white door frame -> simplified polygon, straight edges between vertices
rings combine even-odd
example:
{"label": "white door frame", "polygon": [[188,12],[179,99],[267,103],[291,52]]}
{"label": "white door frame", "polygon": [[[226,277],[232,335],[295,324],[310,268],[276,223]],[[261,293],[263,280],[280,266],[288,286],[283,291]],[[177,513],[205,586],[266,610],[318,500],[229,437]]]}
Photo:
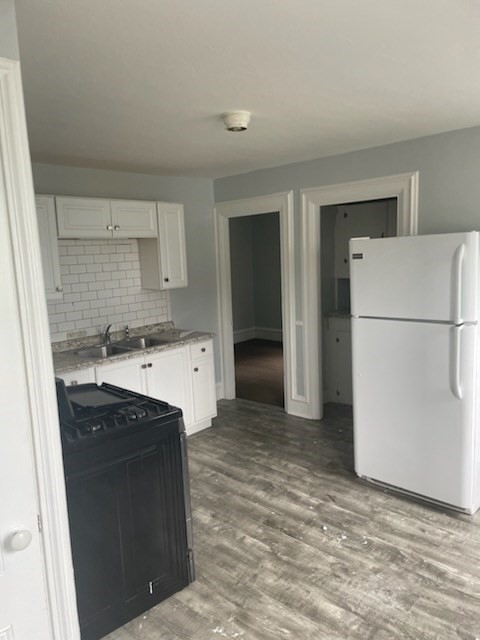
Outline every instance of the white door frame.
{"label": "white door frame", "polygon": [[36,213],[19,62],[0,58],[0,162],[5,198],[12,250],[23,347],[23,357],[27,390],[24,400],[28,405],[31,418],[31,428],[36,467],[36,475],[42,531],[42,538],[49,612],[54,640],[78,640],[79,632],[66,502],[60,434],[54,383],[54,376],[38,235]]}
{"label": "white door frame", "polygon": [[282,314],[285,412],[297,415],[297,406],[296,377],[293,372],[296,359],[294,267],[293,222],[293,191],[280,193],[232,201],[217,203],[215,207],[215,223],[219,325],[219,333],[222,388],[219,395],[228,399],[235,398],[234,349],[231,280],[229,218],[239,217],[279,212],[280,232]]}
{"label": "white door frame", "polygon": [[323,416],[322,344],[321,331],[321,293],[320,252],[321,240],[320,207],[378,199],[397,197],[397,236],[416,235],[418,227],[418,171],[352,182],[301,190],[302,202],[302,227],[301,248],[302,270],[302,308],[304,324],[304,367],[306,403],[310,407],[311,417],[319,419]]}

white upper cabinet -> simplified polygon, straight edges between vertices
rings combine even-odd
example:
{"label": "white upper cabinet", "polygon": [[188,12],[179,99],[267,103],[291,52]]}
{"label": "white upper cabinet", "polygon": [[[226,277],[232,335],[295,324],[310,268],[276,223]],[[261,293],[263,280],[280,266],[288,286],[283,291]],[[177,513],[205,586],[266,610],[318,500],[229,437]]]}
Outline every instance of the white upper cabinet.
{"label": "white upper cabinet", "polygon": [[387,236],[387,203],[384,201],[373,202],[350,205],[342,205],[337,207],[337,212],[335,224],[335,278],[349,278],[349,240],[353,237],[367,237],[378,238]]}
{"label": "white upper cabinet", "polygon": [[36,196],[36,204],[37,216],[44,282],[47,300],[58,300],[63,298],[63,292],[60,271],[55,211],[55,202],[53,196]]}
{"label": "white upper cabinet", "polygon": [[142,283],[143,288],[158,290],[184,287],[188,286],[184,215],[183,205],[175,203],[157,203],[158,221],[158,239],[152,240],[139,240],[139,249]]}
{"label": "white upper cabinet", "polygon": [[157,223],[156,206],[155,202],[120,200],[110,200],[113,229],[113,233],[115,237],[128,237],[132,238],[157,237],[158,231]]}
{"label": "white upper cabinet", "polygon": [[58,228],[59,238],[120,238],[128,237],[132,238],[157,237],[157,224],[155,206],[154,202],[68,197],[56,197]]}
{"label": "white upper cabinet", "polygon": [[66,197],[56,197],[58,232],[59,238],[111,238],[113,229],[111,218],[110,201],[105,199]]}

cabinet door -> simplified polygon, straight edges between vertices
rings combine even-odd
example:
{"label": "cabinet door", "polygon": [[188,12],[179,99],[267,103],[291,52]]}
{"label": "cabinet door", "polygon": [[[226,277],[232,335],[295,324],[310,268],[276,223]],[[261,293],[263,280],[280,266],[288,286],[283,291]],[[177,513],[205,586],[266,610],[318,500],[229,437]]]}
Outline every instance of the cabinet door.
{"label": "cabinet door", "polygon": [[216,391],[215,382],[214,363],[213,358],[206,358],[204,359],[194,360],[191,365],[193,395],[194,413],[194,419],[196,423],[216,416]]}
{"label": "cabinet door", "polygon": [[341,317],[326,317],[325,343],[326,359],[326,373],[327,401],[334,402],[345,404],[352,404],[352,370],[351,337],[350,319]]}
{"label": "cabinet door", "polygon": [[139,393],[145,393],[145,370],[144,357],[136,358],[114,363],[102,365],[95,368],[95,375],[96,383],[100,384],[104,382]]}
{"label": "cabinet door", "polygon": [[334,373],[335,387],[334,392],[335,402],[352,405],[352,361],[351,338],[351,333],[344,331],[335,331],[335,344]]}
{"label": "cabinet door", "polygon": [[115,237],[141,238],[146,237],[157,237],[158,233],[157,223],[156,206],[155,202],[134,201],[122,200],[111,200],[111,206],[112,222]]}
{"label": "cabinet door", "polygon": [[60,238],[111,238],[113,227],[111,221],[110,201],[105,199],[62,197],[57,197],[56,202],[57,212],[58,234]]}
{"label": "cabinet door", "polygon": [[147,366],[146,372],[147,384],[147,395],[165,401],[172,405],[182,409],[185,425],[190,425],[193,419],[192,413],[191,388],[189,369],[188,348],[174,349],[155,354],[145,358]]}
{"label": "cabinet door", "polygon": [[162,288],[166,289],[184,287],[188,285],[186,251],[185,237],[184,214],[183,205],[179,204],[165,203],[158,203],[158,216],[159,236]]}
{"label": "cabinet door", "polygon": [[63,380],[67,386],[72,386],[80,384],[91,383],[95,383],[95,372],[93,367],[77,370],[57,375],[57,377]]}
{"label": "cabinet door", "polygon": [[47,300],[58,300],[63,298],[63,291],[60,272],[57,231],[55,209],[55,202],[53,196],[36,196],[36,205],[40,245],[44,280],[46,296]]}
{"label": "cabinet door", "polygon": [[365,237],[378,238],[387,236],[387,204],[384,202],[373,202],[354,205],[342,206],[338,206],[335,227],[335,277],[340,278],[349,278],[349,240],[353,237]]}

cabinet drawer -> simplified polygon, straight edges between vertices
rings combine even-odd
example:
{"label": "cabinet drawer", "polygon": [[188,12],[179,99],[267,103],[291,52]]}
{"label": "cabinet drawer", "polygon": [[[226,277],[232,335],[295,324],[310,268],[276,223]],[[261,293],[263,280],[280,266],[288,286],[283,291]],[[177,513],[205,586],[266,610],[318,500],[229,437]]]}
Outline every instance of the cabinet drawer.
{"label": "cabinet drawer", "polygon": [[190,356],[192,360],[193,360],[213,355],[213,345],[211,340],[209,341],[203,342],[190,345]]}

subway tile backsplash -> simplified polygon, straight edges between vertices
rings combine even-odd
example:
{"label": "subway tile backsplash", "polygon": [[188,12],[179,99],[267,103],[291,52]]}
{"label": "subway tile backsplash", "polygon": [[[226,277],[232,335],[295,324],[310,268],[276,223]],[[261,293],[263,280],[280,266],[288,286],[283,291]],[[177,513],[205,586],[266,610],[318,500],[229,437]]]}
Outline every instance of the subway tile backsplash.
{"label": "subway tile backsplash", "polygon": [[170,320],[170,303],[168,291],[159,292],[141,289],[138,243],[137,239],[93,240],[80,240],[59,240],[60,265],[63,290],[63,300],[49,303],[48,307],[51,341],[56,342],[74,337],[98,335],[107,324],[112,324],[112,331],[122,329],[128,324],[131,328]]}

